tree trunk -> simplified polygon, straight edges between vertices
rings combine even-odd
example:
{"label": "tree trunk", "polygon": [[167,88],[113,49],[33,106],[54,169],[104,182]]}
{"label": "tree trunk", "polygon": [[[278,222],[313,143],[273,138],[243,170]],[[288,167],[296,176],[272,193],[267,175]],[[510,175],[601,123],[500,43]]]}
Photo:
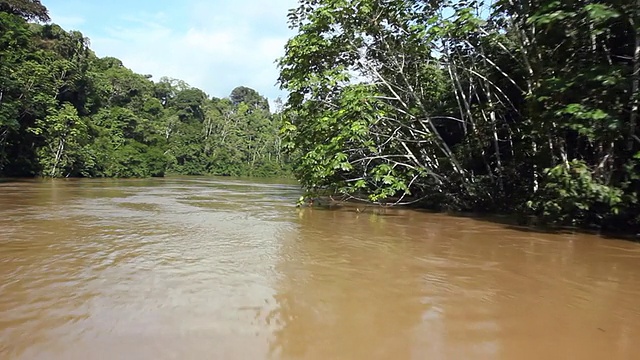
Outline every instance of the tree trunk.
{"label": "tree trunk", "polygon": [[635,136],[639,105],[638,93],[640,84],[640,33],[637,28],[638,26],[637,21],[640,17],[640,0],[636,0],[636,11],[632,24],[635,29],[635,46],[633,58],[632,90],[631,95],[631,99],[632,103],[630,117],[629,132],[628,149],[630,152],[633,148],[633,142],[637,139]]}
{"label": "tree trunk", "polygon": [[56,176],[57,167],[61,159],[64,149],[65,141],[65,137],[62,137],[59,142],[58,148],[56,154],[53,165],[51,171],[51,176],[54,177]]}

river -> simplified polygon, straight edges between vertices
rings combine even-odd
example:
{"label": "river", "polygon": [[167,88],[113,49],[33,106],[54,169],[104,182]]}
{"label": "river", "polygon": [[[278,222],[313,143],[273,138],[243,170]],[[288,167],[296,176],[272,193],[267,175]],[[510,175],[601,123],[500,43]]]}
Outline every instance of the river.
{"label": "river", "polygon": [[520,230],[495,222],[402,209],[295,208],[301,190],[293,184],[220,178],[188,177],[138,180],[83,179],[13,181],[0,183],[0,359],[14,359],[536,359],[639,359],[640,330],[640,244],[582,234],[547,234]]}

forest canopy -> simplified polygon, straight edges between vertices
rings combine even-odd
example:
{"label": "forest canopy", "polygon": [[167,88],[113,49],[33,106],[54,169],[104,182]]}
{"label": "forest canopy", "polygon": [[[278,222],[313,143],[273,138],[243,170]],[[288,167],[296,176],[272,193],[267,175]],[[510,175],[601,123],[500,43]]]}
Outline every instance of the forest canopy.
{"label": "forest canopy", "polygon": [[443,210],[517,213],[534,216],[555,223],[639,230],[640,136],[638,120],[640,55],[640,3],[635,0],[573,1],[535,0],[388,0],[301,0],[298,7],[289,12],[289,25],[297,34],[287,42],[285,55],[279,60],[281,86],[290,93],[284,112],[287,147],[295,157],[295,173],[312,197],[327,194],[376,203],[413,204]]}
{"label": "forest canopy", "polygon": [[138,74],[125,67],[121,60],[111,57],[98,58],[89,46],[89,40],[77,31],[67,31],[49,21],[48,10],[38,0],[0,0],[0,176],[93,177],[136,177],[161,176],[167,173],[195,175],[203,174],[243,176],[276,176],[288,173],[286,158],[282,154],[279,133],[280,123],[279,116],[271,113],[267,99],[251,88],[240,86],[233,90],[228,98],[214,98],[180,80],[163,77],[154,83],[149,75]]}
{"label": "forest canopy", "polygon": [[565,1],[539,0],[302,0],[289,13],[289,26],[297,33],[286,43],[284,56],[278,60],[281,87],[290,94],[280,113],[272,113],[267,99],[254,90],[240,85],[225,98],[214,98],[180,80],[167,78],[153,81],[151,76],[134,73],[115,57],[97,58],[84,34],[49,23],[48,11],[38,0],[0,0],[0,176],[95,177],[132,177],[161,176],[165,173],[270,176],[286,174],[290,167],[310,197],[329,195],[374,203],[410,204],[439,210],[497,212],[530,216],[552,223],[640,231],[640,134],[638,116],[640,101],[640,5],[637,0]]}

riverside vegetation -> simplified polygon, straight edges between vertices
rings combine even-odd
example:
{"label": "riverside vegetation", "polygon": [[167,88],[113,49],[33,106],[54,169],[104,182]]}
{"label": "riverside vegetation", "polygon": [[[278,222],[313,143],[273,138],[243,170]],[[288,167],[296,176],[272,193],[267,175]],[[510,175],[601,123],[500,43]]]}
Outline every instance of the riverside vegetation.
{"label": "riverside vegetation", "polygon": [[636,0],[495,0],[489,1],[449,0],[303,0],[289,14],[289,24],[297,33],[286,45],[286,54],[279,60],[281,85],[291,93],[284,110],[287,147],[295,153],[295,173],[312,197],[331,193],[372,202],[410,203],[441,210],[514,213],[534,217],[550,224],[587,226],[637,232],[640,224],[640,143],[638,118],[640,65],[640,2]]}
{"label": "riverside vegetation", "polygon": [[0,0],[0,176],[41,176],[128,177],[161,176],[166,173],[269,176],[287,173],[290,167],[310,197],[336,194],[375,203],[409,204],[440,210],[527,214],[553,224],[587,226],[635,232],[640,231],[640,143],[638,117],[640,101],[640,3],[636,0],[569,1],[531,0],[454,1],[442,0],[302,0],[289,14],[289,25],[298,33],[287,42],[284,56],[278,60],[281,86],[290,94],[280,113],[271,115],[267,100],[251,88],[237,87],[227,99],[213,98],[179,80],[164,78],[157,82],[126,68],[117,58],[97,58],[81,33],[50,24],[46,8],[38,0]]}
{"label": "riverside vegetation", "polygon": [[89,40],[77,31],[66,31],[57,25],[50,24],[47,9],[38,0],[0,0],[0,176],[91,177],[136,177],[161,176],[167,173],[192,175],[204,174],[244,176],[275,176],[289,173],[281,150],[277,115],[271,114],[267,100],[253,89],[241,86],[234,89],[228,98],[211,98],[201,90],[176,79],[163,78],[156,82],[149,80],[151,76],[138,74],[125,67],[121,61],[112,57],[99,58],[89,49]]}

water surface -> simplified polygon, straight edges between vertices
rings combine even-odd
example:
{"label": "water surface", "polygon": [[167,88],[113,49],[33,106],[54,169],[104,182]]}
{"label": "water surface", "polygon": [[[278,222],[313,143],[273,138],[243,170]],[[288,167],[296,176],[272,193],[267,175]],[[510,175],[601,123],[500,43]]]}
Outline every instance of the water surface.
{"label": "water surface", "polygon": [[0,359],[524,359],[640,359],[637,342],[640,337],[640,244],[580,234],[545,234],[515,230],[496,223],[402,209],[297,209],[293,205],[301,193],[296,185],[221,178],[170,178],[141,180],[91,180],[17,181],[0,183]]}

